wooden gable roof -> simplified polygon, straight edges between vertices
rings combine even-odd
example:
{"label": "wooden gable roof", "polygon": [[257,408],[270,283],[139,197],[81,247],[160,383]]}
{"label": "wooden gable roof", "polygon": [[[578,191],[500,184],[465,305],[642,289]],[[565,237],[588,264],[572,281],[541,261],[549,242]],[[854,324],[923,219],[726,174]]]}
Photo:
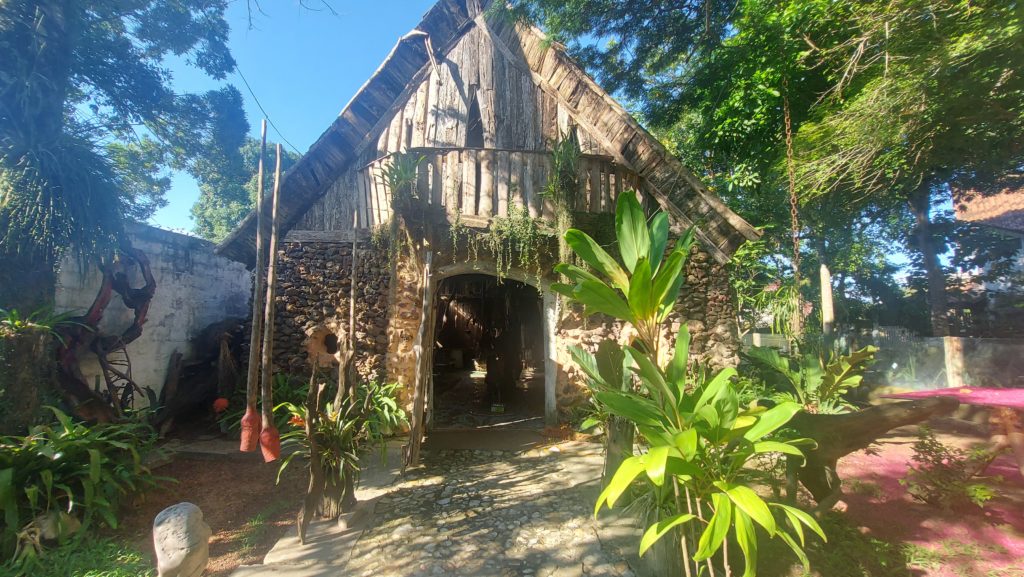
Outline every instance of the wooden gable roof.
{"label": "wooden gable roof", "polygon": [[[757,238],[758,232],[705,188],[698,178],[674,157],[624,109],[606,93],[565,53],[564,47],[549,41],[539,29],[522,23],[507,22],[499,18],[485,20],[478,0],[440,0],[424,17],[414,30],[400,39],[385,60],[309,150],[283,177],[279,209],[283,235],[357,158],[428,75],[432,66],[474,26],[485,27],[495,38],[495,45],[502,50],[519,52],[519,59],[508,53],[510,61],[523,62],[534,82],[568,110],[574,122],[596,137],[605,151],[646,179],[655,199],[670,215],[676,232],[694,224],[703,246],[722,263],[746,240]],[[250,265],[255,262],[255,215],[253,211],[217,249],[221,254]],[[434,57],[428,52],[428,45],[434,48]]]}

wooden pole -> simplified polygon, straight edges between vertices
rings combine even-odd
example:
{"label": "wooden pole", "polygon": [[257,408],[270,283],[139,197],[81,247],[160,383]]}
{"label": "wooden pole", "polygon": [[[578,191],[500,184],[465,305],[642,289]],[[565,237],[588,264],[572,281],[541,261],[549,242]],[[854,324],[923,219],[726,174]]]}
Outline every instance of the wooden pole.
{"label": "wooden pole", "polygon": [[262,359],[262,431],[260,435],[260,444],[265,462],[275,461],[280,455],[280,435],[274,424],[273,413],[272,382],[272,362],[275,312],[277,247],[279,232],[279,216],[278,211],[281,174],[281,144],[276,144],[276,159],[275,176],[272,203],[272,213],[270,243],[268,254],[267,286],[264,319],[263,345],[261,353]]}
{"label": "wooden pole", "polygon": [[432,299],[431,271],[432,257],[432,251],[426,250],[423,280],[423,300],[420,326],[414,344],[414,350],[416,358],[416,367],[414,381],[414,388],[413,411],[410,429],[410,437],[403,470],[410,465],[414,466],[418,463],[419,453],[423,432],[423,416],[425,400],[425,371],[430,369],[423,366],[426,359],[424,345],[429,316],[434,313],[431,309]]}
{"label": "wooden pole", "polygon": [[256,230],[256,257],[254,289],[252,300],[252,321],[247,378],[246,410],[241,422],[241,434],[240,451],[251,452],[256,450],[258,443],[258,434],[260,419],[256,409],[258,372],[261,349],[260,340],[264,312],[262,307],[265,288],[263,275],[264,247],[262,238],[263,226],[263,195],[264,185],[263,181],[264,171],[263,162],[266,152],[266,140],[267,122],[264,118],[261,125],[261,144],[258,164],[256,214],[257,223]]}

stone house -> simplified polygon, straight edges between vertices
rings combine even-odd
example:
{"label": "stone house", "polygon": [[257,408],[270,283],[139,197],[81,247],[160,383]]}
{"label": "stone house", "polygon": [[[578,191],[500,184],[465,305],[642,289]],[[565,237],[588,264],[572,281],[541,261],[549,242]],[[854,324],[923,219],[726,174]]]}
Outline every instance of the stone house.
{"label": "stone house", "polygon": [[[551,423],[580,400],[581,383],[565,351],[574,342],[594,347],[601,338],[620,334],[614,323],[581,317],[573,308],[562,305],[548,286],[558,280],[550,268],[559,261],[559,233],[567,221],[612,247],[615,197],[626,190],[636,190],[648,211],[668,211],[674,238],[693,225],[697,239],[674,324],[686,323],[694,335],[694,352],[713,365],[735,364],[737,347],[734,307],[723,265],[738,246],[758,233],[720,201],[555,44],[535,28],[488,13],[482,0],[442,0],[406,35],[315,144],[283,178],[280,205],[282,243],[279,249],[275,363],[280,371],[301,372],[330,357],[350,318],[349,294],[355,293],[356,364],[362,376],[401,382],[409,399],[423,396],[428,426],[445,412],[442,401],[458,387],[440,390],[444,372],[475,372],[477,378],[502,380],[524,367],[524,398],[477,398],[478,405],[497,402]],[[251,214],[218,248],[220,253],[251,266],[255,263],[255,214]],[[562,201],[548,191],[556,184]]]}

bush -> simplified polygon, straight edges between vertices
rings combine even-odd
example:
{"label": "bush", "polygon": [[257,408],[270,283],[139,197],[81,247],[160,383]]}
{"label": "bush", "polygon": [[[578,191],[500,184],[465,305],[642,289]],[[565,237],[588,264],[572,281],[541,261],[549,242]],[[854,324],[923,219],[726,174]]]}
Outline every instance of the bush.
{"label": "bush", "polygon": [[140,552],[113,540],[88,537],[56,549],[47,554],[46,562],[36,564],[30,570],[0,567],[0,577],[24,577],[28,575],[35,577],[151,577],[155,575],[152,565]]}
{"label": "bush", "polygon": [[[279,430],[285,430],[286,426],[291,415],[286,408],[288,404],[299,405],[305,402],[308,389],[308,379],[293,374],[279,373],[273,376],[272,384],[274,399],[277,403],[274,408],[275,427]],[[241,419],[246,409],[246,388],[237,386],[229,404],[230,410],[226,411],[218,418],[218,422],[229,430],[236,431],[240,429]]]}
{"label": "bush", "polygon": [[0,437],[0,510],[4,514],[0,526],[0,554],[19,566],[36,558],[42,550],[44,540],[51,539],[62,541],[80,524],[84,529],[97,519],[112,527],[117,527],[117,504],[124,495],[156,484],[157,479],[143,464],[144,457],[154,446],[156,435],[151,426],[136,422],[89,426],[75,422],[60,410],[50,407],[57,419],[56,423],[34,427],[27,436]]}
{"label": "bush", "polygon": [[917,464],[911,467],[906,478],[899,481],[915,499],[947,509],[951,509],[971,503],[982,508],[994,495],[993,490],[978,477],[995,457],[995,453],[981,449],[966,451],[946,445],[937,440],[930,427],[922,426],[919,430],[918,439],[913,446],[914,452],[912,460]]}

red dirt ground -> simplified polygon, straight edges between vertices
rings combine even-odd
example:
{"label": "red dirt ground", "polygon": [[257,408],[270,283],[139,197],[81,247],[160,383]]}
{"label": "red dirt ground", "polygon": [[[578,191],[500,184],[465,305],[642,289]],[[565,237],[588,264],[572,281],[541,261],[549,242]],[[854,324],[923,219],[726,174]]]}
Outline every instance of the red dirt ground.
{"label": "red dirt ground", "polygon": [[128,543],[153,558],[151,535],[152,522],[156,514],[168,506],[184,501],[198,505],[213,533],[210,545],[210,561],[205,577],[225,577],[241,564],[259,564],[266,553],[294,521],[305,490],[306,480],[303,467],[294,463],[282,477],[280,485],[274,485],[279,463],[265,464],[258,453],[239,454],[219,458],[175,457],[170,463],[155,470],[155,474],[176,479],[177,483],[165,483],[158,489],[150,490],[124,511],[121,524],[113,536]]}
{"label": "red dirt ground", "polygon": [[[1011,456],[1004,453],[986,470],[986,475],[1003,477],[1003,481],[994,485],[997,495],[983,507],[948,512],[913,499],[899,482],[907,473],[917,432],[917,427],[906,427],[891,432],[881,439],[874,454],[862,451],[841,459],[838,472],[843,480],[848,517],[870,535],[892,543],[906,543],[927,550],[920,560],[911,564],[914,574],[929,577],[1024,577],[1024,482]],[[966,449],[988,443],[987,437],[969,426],[949,419],[940,419],[931,424],[939,441]]]}

